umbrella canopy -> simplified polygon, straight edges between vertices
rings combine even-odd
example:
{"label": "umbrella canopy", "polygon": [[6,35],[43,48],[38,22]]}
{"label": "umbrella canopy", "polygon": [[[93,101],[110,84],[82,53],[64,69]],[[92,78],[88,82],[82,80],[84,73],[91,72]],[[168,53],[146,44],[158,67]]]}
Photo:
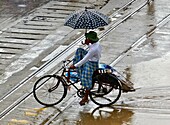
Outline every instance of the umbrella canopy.
{"label": "umbrella canopy", "polygon": [[93,10],[88,10],[86,9],[82,11],[76,11],[69,15],[66,20],[64,25],[67,26],[71,27],[75,29],[93,29],[103,26],[108,25],[109,21],[109,20],[108,16],[105,15],[97,11]]}

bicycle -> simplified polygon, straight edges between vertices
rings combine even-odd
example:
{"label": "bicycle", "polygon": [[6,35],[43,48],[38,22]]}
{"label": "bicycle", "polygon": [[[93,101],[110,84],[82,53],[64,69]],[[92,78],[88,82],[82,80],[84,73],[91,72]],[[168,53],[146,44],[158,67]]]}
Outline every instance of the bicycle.
{"label": "bicycle", "polygon": [[[81,98],[83,97],[85,93],[85,89],[81,87],[81,83],[75,70],[68,69],[67,66],[71,61],[66,60],[68,61],[63,61],[63,65],[61,69],[56,73],[51,75],[46,75],[37,80],[34,85],[33,90],[33,94],[36,100],[41,104],[47,106],[51,106],[56,105],[59,103],[66,97],[68,89],[71,86],[75,87],[77,91],[77,95]],[[102,106],[108,106],[113,104],[120,98],[121,94],[121,83],[117,76],[111,72],[115,71],[114,70],[114,69],[105,64],[99,64],[99,69],[96,70],[93,75],[92,89],[90,91],[89,98],[96,104]],[[59,71],[62,71],[61,75],[57,75]]]}

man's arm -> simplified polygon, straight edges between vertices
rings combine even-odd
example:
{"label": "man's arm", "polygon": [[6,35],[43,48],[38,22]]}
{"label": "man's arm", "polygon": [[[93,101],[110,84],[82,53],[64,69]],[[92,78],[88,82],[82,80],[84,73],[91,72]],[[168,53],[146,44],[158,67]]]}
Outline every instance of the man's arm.
{"label": "man's arm", "polygon": [[84,56],[85,57],[73,66],[78,67],[79,67],[88,61],[93,55],[93,51],[89,50],[88,53]]}

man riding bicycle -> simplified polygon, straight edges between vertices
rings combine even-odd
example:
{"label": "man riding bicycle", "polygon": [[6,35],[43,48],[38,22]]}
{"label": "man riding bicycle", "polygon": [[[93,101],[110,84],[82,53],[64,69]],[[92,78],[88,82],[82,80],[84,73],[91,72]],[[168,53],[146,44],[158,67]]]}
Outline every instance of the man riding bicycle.
{"label": "man riding bicycle", "polygon": [[99,39],[96,32],[92,31],[88,32],[90,33],[85,33],[85,38],[86,36],[85,42],[84,44],[88,45],[89,49],[88,51],[87,51],[82,48],[78,48],[76,51],[75,56],[73,60],[73,65],[70,66],[70,69],[76,69],[77,74],[78,72],[78,78],[79,76],[82,86],[86,87],[85,88],[85,94],[81,101],[79,103],[80,105],[84,105],[89,101],[88,98],[89,93],[91,88],[92,88],[92,77],[93,73],[99,66],[99,61],[101,57],[101,51],[102,49],[98,41],[99,41]]}

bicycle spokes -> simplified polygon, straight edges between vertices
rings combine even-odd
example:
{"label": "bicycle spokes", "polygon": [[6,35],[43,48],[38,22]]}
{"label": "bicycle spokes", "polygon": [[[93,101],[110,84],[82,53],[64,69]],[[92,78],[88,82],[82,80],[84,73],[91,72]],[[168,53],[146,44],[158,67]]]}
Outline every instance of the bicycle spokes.
{"label": "bicycle spokes", "polygon": [[90,96],[91,99],[95,104],[103,106],[107,106],[112,104],[116,102],[119,98],[121,94],[121,86],[119,85],[117,85],[117,88],[113,88],[115,87],[108,84],[100,84],[97,82],[95,82],[94,85],[93,89],[91,89]]}
{"label": "bicycle spokes", "polygon": [[63,100],[67,92],[66,86],[64,86],[64,84],[62,80],[61,81],[61,77],[52,75],[49,75],[45,76],[38,80],[35,84],[33,89],[33,93],[35,98],[40,104],[48,106],[52,106],[57,104]]}

